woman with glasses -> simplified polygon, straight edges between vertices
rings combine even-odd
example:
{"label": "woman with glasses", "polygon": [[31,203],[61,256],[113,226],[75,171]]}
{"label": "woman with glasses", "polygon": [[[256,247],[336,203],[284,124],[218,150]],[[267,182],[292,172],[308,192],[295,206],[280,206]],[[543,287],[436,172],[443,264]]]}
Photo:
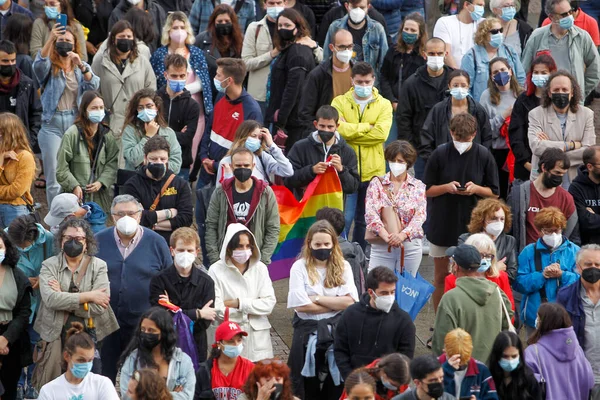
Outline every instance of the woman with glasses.
{"label": "woman with glasses", "polygon": [[[110,304],[110,289],[106,262],[95,256],[97,252],[97,243],[89,224],[82,219],[71,218],[63,222],[54,238],[54,243],[56,255],[43,262],[39,277],[39,285],[41,296],[40,308],[34,326],[35,331],[39,333],[46,352],[61,351],[67,329],[71,327],[71,322],[77,322],[88,328],[88,316],[93,319],[97,341],[101,342],[105,337],[119,329],[117,321]],[[58,360],[55,364],[47,363],[41,373],[42,377],[39,385],[49,382],[61,374],[61,366]],[[93,372],[99,373],[99,359],[94,359]],[[58,345],[53,344],[58,339]]]}
{"label": "woman with glasses", "polygon": [[527,328],[527,336],[533,333],[536,327],[536,317],[540,304],[547,302],[555,302],[558,288],[571,284],[578,280],[579,276],[576,271],[576,255],[580,247],[571,242],[562,234],[567,225],[567,221],[563,213],[556,207],[548,207],[543,209],[535,216],[534,225],[542,234],[541,238],[525,247],[518,257],[518,268],[517,275],[513,288],[524,295],[521,304],[521,318]]}
{"label": "woman with glasses", "polygon": [[524,86],[526,75],[519,57],[514,49],[503,43],[504,39],[504,29],[498,19],[494,18],[489,18],[479,24],[474,39],[475,44],[464,56],[461,63],[461,69],[465,70],[470,76],[470,95],[477,101],[479,101],[484,90],[488,87],[489,73],[489,64],[491,60],[497,57],[501,57],[507,59],[519,85]]}
{"label": "woman with glasses", "polygon": [[181,147],[178,141],[175,133],[168,125],[163,116],[162,108],[163,104],[161,97],[153,90],[149,89],[142,89],[134,94],[129,103],[125,117],[122,142],[123,149],[123,153],[125,160],[125,169],[134,170],[144,163],[144,153],[143,148],[145,143],[151,138],[157,135],[165,137],[170,146],[168,168],[176,174],[180,171],[182,160],[182,156]]}
{"label": "woman with glasses", "polygon": [[[517,11],[516,7],[518,0],[490,0],[489,5],[490,8],[495,17],[499,20],[503,31],[505,44],[515,50],[516,54],[520,57],[522,52],[529,37],[533,31],[532,27],[526,22],[520,19],[516,15]],[[527,2],[522,6],[526,7]]]}

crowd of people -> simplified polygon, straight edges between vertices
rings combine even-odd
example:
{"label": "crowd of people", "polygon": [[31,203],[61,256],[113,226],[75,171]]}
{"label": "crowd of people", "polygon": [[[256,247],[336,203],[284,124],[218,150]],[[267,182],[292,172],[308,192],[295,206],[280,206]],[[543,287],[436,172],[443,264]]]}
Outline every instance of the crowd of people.
{"label": "crowd of people", "polygon": [[[440,18],[425,18],[435,7],[421,0],[179,0],[0,0],[0,397],[4,399],[261,400],[600,399],[600,326],[595,323],[600,299],[600,152],[590,104],[600,95],[599,14],[592,2],[545,0],[537,29],[527,24],[529,0],[440,0]],[[292,341],[288,360],[275,358],[270,323],[277,301],[269,270],[283,235],[277,193],[287,188],[298,201],[308,201],[308,185],[327,172],[339,177],[344,207],[322,207],[300,227],[302,245],[289,272],[286,306],[294,311]],[[432,258],[434,323],[426,344],[432,354],[415,356],[416,324],[399,297],[402,282],[416,281],[424,254]],[[42,219],[31,187],[44,190],[49,211]]]}

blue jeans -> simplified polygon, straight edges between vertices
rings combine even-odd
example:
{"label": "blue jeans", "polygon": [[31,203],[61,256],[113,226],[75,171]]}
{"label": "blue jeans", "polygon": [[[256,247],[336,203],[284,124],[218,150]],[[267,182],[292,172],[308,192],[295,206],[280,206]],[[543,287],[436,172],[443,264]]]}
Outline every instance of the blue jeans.
{"label": "blue jeans", "polygon": [[26,206],[18,206],[7,204],[0,204],[0,228],[4,229],[8,227],[13,220],[20,216],[29,214]]}
{"label": "blue jeans", "polygon": [[50,207],[53,199],[60,193],[61,187],[56,178],[57,162],[57,156],[63,135],[68,128],[73,125],[77,111],[75,110],[57,111],[49,122],[43,122],[38,135],[38,140],[41,151],[45,177],[46,179],[46,194],[48,207]]}
{"label": "blue jeans", "polygon": [[388,136],[385,142],[385,147],[386,147],[391,143],[394,141],[398,140],[398,131],[396,119],[394,116],[391,128]]}
{"label": "blue jeans", "polygon": [[178,175],[177,176],[183,179],[187,182],[189,181],[190,168],[180,168],[180,171]]}
{"label": "blue jeans", "polygon": [[352,241],[358,242],[364,251],[366,249],[367,243],[364,239],[366,230],[365,215],[365,202],[367,189],[370,182],[361,182],[357,193],[346,196],[345,209],[345,228],[343,233],[344,237],[348,238],[349,230],[353,220],[354,222],[354,228],[352,237]]}
{"label": "blue jeans", "polygon": [[425,169],[426,164],[426,160],[418,156],[416,161],[414,165],[415,178],[420,179],[418,180],[423,180]]}

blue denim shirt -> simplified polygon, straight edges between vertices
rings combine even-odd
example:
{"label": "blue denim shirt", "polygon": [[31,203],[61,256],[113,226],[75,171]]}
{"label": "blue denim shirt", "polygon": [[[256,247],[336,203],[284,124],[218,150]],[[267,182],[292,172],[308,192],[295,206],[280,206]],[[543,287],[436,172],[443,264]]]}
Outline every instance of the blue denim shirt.
{"label": "blue denim shirt", "polygon": [[[42,57],[39,50],[33,64],[34,74],[39,86],[43,91],[41,98],[42,108],[43,106],[42,122],[49,122],[52,118],[55,112],[66,85],[66,79],[64,71],[60,70],[58,75],[52,74],[52,65],[49,57]],[[100,81],[99,77],[94,74],[90,66],[86,62],[82,62],[89,70],[92,75],[90,82],[85,80],[79,68],[74,69],[76,78],[79,85],[78,89],[77,102],[79,104],[82,96],[85,91],[92,90],[98,90]]]}
{"label": "blue denim shirt", "polygon": [[[190,54],[189,59],[189,63],[195,74],[200,80],[202,84],[202,94],[204,105],[204,114],[207,115],[212,112],[213,108],[212,93],[212,89],[213,83],[209,75],[207,61],[201,49],[195,46],[187,45]],[[167,84],[166,78],[164,77],[165,67],[164,60],[168,54],[168,50],[166,46],[162,46],[155,51],[152,56],[150,61],[156,77],[157,83],[157,88],[161,88]]]}
{"label": "blue denim shirt", "polygon": [[[367,24],[367,28],[362,40],[363,56],[364,61],[369,63],[375,70],[378,77],[385,57],[388,50],[388,44],[385,30],[381,24],[367,16],[366,18]],[[323,59],[329,59],[332,53],[328,46],[334,33],[341,28],[348,29],[348,14],[346,16],[331,23],[329,28],[327,34],[323,48]]]}
{"label": "blue denim shirt", "polygon": [[[483,46],[475,45],[464,56],[461,63],[461,68],[469,74],[471,86],[470,89],[472,97],[479,103],[482,94],[488,86],[489,73],[489,58],[486,50]],[[514,75],[521,87],[525,87],[526,74],[520,59],[515,50],[503,44],[498,49],[497,56],[502,57],[507,59],[512,69]]]}
{"label": "blue denim shirt", "polygon": [[[195,0],[189,15],[189,20],[195,36],[204,31],[207,30],[210,17],[214,10],[215,6],[224,3],[220,1]],[[243,35],[249,23],[256,21],[256,13],[254,1],[250,0],[238,0],[245,2],[237,14],[239,25]],[[230,5],[235,8],[235,1]]]}

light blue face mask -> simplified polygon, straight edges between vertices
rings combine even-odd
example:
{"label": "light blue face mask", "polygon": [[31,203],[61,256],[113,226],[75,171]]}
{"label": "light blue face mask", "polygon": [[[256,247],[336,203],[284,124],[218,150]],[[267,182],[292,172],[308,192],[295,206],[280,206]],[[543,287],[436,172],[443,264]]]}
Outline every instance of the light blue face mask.
{"label": "light blue face mask", "polygon": [[549,78],[549,75],[532,75],[532,83],[537,87],[541,88],[545,86]]}
{"label": "light blue face mask", "polygon": [[455,87],[455,88],[450,89],[450,93],[453,98],[457,100],[461,100],[465,99],[468,95],[470,91],[466,88]]}
{"label": "light blue face mask", "polygon": [[18,249],[21,253],[25,253],[32,249],[33,245],[33,244],[28,246],[24,248],[22,248],[18,247]]}
{"label": "light blue face mask", "polygon": [[44,9],[46,15],[48,19],[53,20],[57,19],[57,18],[59,14],[58,9],[57,7],[53,7],[45,6]]}
{"label": "light blue face mask", "polygon": [[243,345],[241,342],[240,344],[236,346],[230,345],[224,345],[224,347],[222,351],[227,357],[231,358],[235,358],[241,355],[241,354],[243,350]]}
{"label": "light blue face mask", "polygon": [[482,258],[480,264],[480,266],[477,271],[480,273],[484,273],[488,271],[492,264],[491,259],[487,258]]}
{"label": "light blue face mask", "polygon": [[180,92],[184,90],[186,85],[186,80],[169,80],[169,86],[171,90],[175,93],[176,93]]}
{"label": "light blue face mask", "polygon": [[513,371],[520,365],[520,361],[519,357],[518,357],[514,359],[510,359],[502,358],[499,360],[499,364],[502,369],[507,372],[509,372]]}
{"label": "light blue face mask", "polygon": [[383,386],[389,390],[394,391],[398,391],[398,387],[397,387],[393,385],[382,376],[381,379],[381,383],[382,381]]}
{"label": "light blue face mask", "polygon": [[503,7],[502,10],[501,18],[505,21],[509,21],[513,19],[515,17],[516,13],[516,8],[514,7]]}
{"label": "light blue face mask", "polygon": [[72,368],[70,370],[74,377],[79,379],[83,379],[92,369],[93,365],[93,360],[92,362],[84,363],[74,363]]}
{"label": "light blue face mask", "polygon": [[372,93],[373,86],[366,86],[354,85],[354,90],[357,96],[361,98],[366,98],[371,97]]}
{"label": "light blue face mask", "polygon": [[267,7],[266,13],[268,17],[269,17],[274,20],[276,20],[278,16],[284,9],[284,7]]}
{"label": "light blue face mask", "polygon": [[484,6],[476,5],[474,5],[474,11],[470,12],[471,18],[475,21],[476,21],[480,20],[484,13]]}
{"label": "light blue face mask", "polygon": [[215,88],[216,88],[218,92],[222,93],[226,92],[227,87],[223,87],[222,84],[222,82],[220,81],[215,77],[213,80]]}
{"label": "light blue face mask", "polygon": [[139,111],[137,117],[141,120],[146,123],[148,123],[155,119],[157,115],[157,110],[144,108],[143,110]]}
{"label": "light blue face mask", "polygon": [[496,34],[492,34],[490,38],[490,45],[495,48],[498,48],[503,42],[504,36],[503,38],[503,33],[500,32]]}
{"label": "light blue face mask", "polygon": [[569,16],[562,18],[559,21],[559,26],[564,29],[566,30],[570,29],[573,25],[574,23],[574,19],[573,15],[569,15]]}
{"label": "light blue face mask", "polygon": [[258,150],[261,146],[261,142],[259,139],[252,137],[248,137],[245,143],[245,147],[253,153]]}
{"label": "light blue face mask", "polygon": [[88,112],[88,119],[93,123],[100,123],[104,120],[105,116],[105,111],[103,110],[93,110]]}

